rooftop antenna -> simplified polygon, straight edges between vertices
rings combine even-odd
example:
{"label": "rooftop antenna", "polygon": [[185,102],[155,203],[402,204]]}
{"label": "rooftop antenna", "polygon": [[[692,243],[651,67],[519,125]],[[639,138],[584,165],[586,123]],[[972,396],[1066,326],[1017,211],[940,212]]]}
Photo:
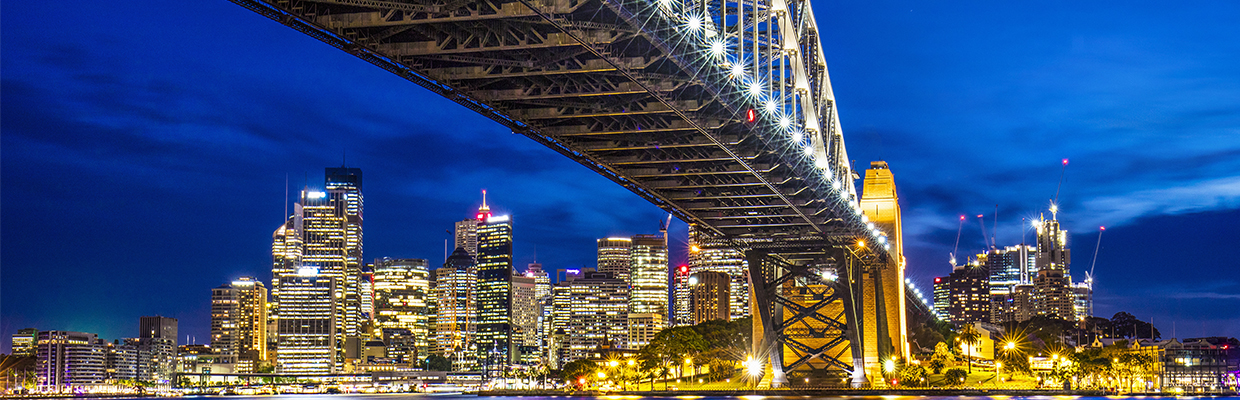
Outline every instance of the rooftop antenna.
{"label": "rooftop antenna", "polygon": [[486,196],[487,192],[486,189],[482,189],[482,197],[483,195],[482,201],[483,199],[482,204],[480,208],[479,207],[479,211],[488,211],[490,210],[486,202]]}
{"label": "rooftop antenna", "polygon": [[962,215],[959,217],[958,232],[953,252],[949,254],[951,263],[953,267],[955,266],[957,261],[955,255],[958,249],[959,240],[961,235],[963,224],[966,216]]}

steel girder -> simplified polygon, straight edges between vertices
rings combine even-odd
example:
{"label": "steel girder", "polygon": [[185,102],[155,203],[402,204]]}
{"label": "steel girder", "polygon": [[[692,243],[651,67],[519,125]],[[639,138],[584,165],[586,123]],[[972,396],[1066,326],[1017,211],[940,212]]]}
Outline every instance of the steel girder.
{"label": "steel girder", "polygon": [[[799,356],[788,367],[820,362],[847,369],[831,349],[840,343],[808,343],[805,335],[818,339],[855,333],[847,316],[822,314],[836,303],[853,304],[855,287],[829,282],[806,293],[818,302],[807,306],[772,288],[811,284],[813,267],[847,265],[842,246],[880,234],[861,217],[854,180],[860,177],[851,169],[809,0],[230,0],[235,3],[356,56],[467,107],[582,164],[715,237],[716,245],[750,252],[778,275],[758,275],[757,285],[770,288],[759,303],[767,316],[788,312],[792,318],[772,326],[774,338]],[[871,254],[887,250],[869,240]]]}
{"label": "steel girder", "polygon": [[[670,0],[232,0],[237,3],[398,74],[481,113],[589,167],[690,223],[740,244],[752,239],[809,235],[831,245],[873,234],[859,217],[854,179],[844,148],[809,3],[803,0],[714,1]],[[762,117],[747,124],[743,115],[754,110]],[[720,42],[722,54],[710,51],[712,41]],[[737,68],[743,76],[728,73]]]}

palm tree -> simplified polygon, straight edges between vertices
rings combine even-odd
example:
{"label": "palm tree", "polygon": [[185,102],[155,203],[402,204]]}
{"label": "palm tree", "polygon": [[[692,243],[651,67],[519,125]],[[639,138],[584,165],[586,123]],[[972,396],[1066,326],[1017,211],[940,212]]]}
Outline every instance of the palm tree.
{"label": "palm tree", "polygon": [[971,353],[972,347],[978,343],[981,335],[973,324],[967,324],[962,326],[958,338],[965,345],[968,354],[967,359],[969,373],[971,374],[971,368],[972,364]]}

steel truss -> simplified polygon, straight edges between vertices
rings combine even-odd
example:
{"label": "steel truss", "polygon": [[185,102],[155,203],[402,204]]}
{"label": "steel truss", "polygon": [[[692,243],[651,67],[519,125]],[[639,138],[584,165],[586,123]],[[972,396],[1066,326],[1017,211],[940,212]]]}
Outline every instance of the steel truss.
{"label": "steel truss", "polygon": [[[778,262],[772,271],[801,278],[779,281],[781,275],[762,281],[772,288],[810,278],[804,272],[843,258],[823,252],[867,237],[868,253],[885,254],[884,236],[859,211],[854,172],[848,158],[809,0],[230,0],[239,5],[342,50],[463,105],[582,164],[735,248],[767,254]],[[826,360],[833,367],[844,368],[838,356],[822,352],[824,344],[810,345],[798,335],[840,335],[852,319],[789,300],[774,291],[760,307],[768,312],[789,312],[802,325],[771,325],[792,351],[802,354],[790,367]],[[853,301],[840,288],[828,285],[810,294],[834,301]]]}

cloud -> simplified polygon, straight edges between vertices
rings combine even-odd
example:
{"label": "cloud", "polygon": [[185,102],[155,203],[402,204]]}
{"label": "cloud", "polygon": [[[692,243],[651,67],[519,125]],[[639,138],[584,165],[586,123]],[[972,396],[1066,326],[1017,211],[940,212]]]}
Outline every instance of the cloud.
{"label": "cloud", "polygon": [[1093,198],[1082,202],[1086,222],[1077,225],[1091,226],[1102,225],[1124,225],[1144,216],[1154,214],[1168,214],[1173,215],[1217,209],[1228,209],[1240,207],[1240,176],[1233,176],[1202,181],[1180,186],[1156,189],[1140,190],[1125,194]]}

